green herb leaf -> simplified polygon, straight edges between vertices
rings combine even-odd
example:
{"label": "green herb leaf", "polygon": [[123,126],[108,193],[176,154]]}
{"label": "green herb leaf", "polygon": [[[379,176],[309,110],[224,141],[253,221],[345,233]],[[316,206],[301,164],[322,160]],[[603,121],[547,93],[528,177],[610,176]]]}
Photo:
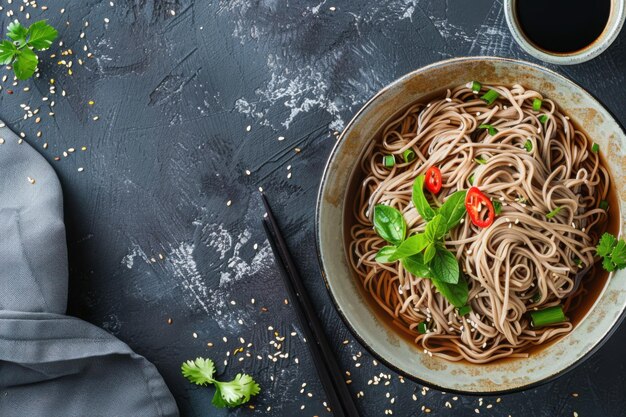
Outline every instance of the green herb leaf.
{"label": "green herb leaf", "polygon": [[482,129],[487,129],[490,136],[493,136],[497,134],[499,130],[492,125],[490,124],[482,124],[478,127]]}
{"label": "green herb leaf", "polygon": [[525,148],[527,152],[531,152],[533,148],[533,146],[532,141],[528,140],[524,143],[524,148]]}
{"label": "green herb leaf", "polygon": [[599,208],[600,208],[606,211],[609,207],[609,205],[608,201],[604,200],[601,200],[599,204]]}
{"label": "green herb leaf", "polygon": [[615,246],[617,241],[616,237],[608,233],[604,233],[601,238],[597,247],[596,246],[596,251],[598,255],[604,257],[610,254]]}
{"label": "green herb leaf", "polygon": [[[408,238],[401,243],[388,258],[390,262],[416,254],[422,251],[429,243],[429,242],[424,233],[418,233]],[[378,256],[376,260],[378,261]]]}
{"label": "green herb leaf", "polygon": [[458,315],[460,316],[464,316],[468,314],[472,311],[472,309],[471,305],[467,304],[460,308],[458,308]]}
{"label": "green herb leaf", "polygon": [[498,98],[499,94],[496,90],[490,89],[480,98],[483,100],[488,104],[490,105],[494,103]]}
{"label": "green herb leaf", "polygon": [[436,247],[434,243],[430,243],[426,248],[424,251],[423,258],[424,263],[428,264],[431,262],[435,255],[437,251]]}
{"label": "green herb leaf", "polygon": [[45,20],[41,20],[32,24],[28,29],[27,36],[28,34],[28,45],[38,50],[46,49],[50,47],[58,35],[57,30],[53,27],[47,24]]}
{"label": "green herb leaf", "polygon": [[406,270],[410,273],[416,277],[426,278],[430,277],[431,273],[430,269],[424,261],[423,253],[419,253],[408,257],[401,259],[401,263]]}
{"label": "green herb leaf", "polygon": [[546,217],[547,219],[551,219],[557,215],[562,209],[562,207],[561,206],[557,206],[556,208],[547,214],[546,213]]}
{"label": "green herb leaf", "polygon": [[469,183],[472,185],[474,184],[475,176],[473,172],[468,178]]}
{"label": "green herb leaf", "polygon": [[500,215],[502,211],[502,203],[498,200],[492,200],[492,204],[494,208],[494,214],[496,215]]}
{"label": "green herb leaf", "polygon": [[538,118],[541,123],[544,124],[548,121],[548,116],[544,114],[545,115],[540,115]]}
{"label": "green herb leaf", "polygon": [[416,156],[416,155],[412,148],[411,150],[410,148],[403,152],[403,158],[406,163],[408,163],[414,160]]}
{"label": "green herb leaf", "polygon": [[0,65],[6,65],[10,64],[17,55],[19,51],[15,45],[11,42],[7,40],[3,40],[0,44]]}
{"label": "green herb leaf", "polygon": [[535,98],[533,101],[532,106],[533,110],[538,111],[541,109],[542,104],[542,100]]}
{"label": "green herb leaf", "polygon": [[425,179],[425,175],[419,175],[415,180],[413,185],[412,196],[412,200],[418,212],[424,220],[428,221],[432,220],[435,216],[435,212],[430,205],[427,200],[423,191]]}
{"label": "green herb leaf", "polygon": [[612,261],[610,257],[611,256],[608,256],[603,258],[603,262],[602,263],[603,267],[606,271],[611,272],[615,270],[616,268],[616,266]]}
{"label": "green herb leaf", "polygon": [[375,206],[374,213],[374,227],[378,235],[390,243],[397,246],[404,240],[406,233],[406,223],[401,213],[396,209],[392,207],[380,204]]}
{"label": "green herb leaf", "polygon": [[26,38],[28,33],[28,29],[20,24],[18,20],[15,20],[9,24],[7,28],[7,36],[15,42],[20,46],[26,43]]}
{"label": "green herb leaf", "polygon": [[397,248],[394,246],[386,246],[382,248],[381,248],[377,254],[375,258],[376,262],[381,263],[390,263],[395,261],[395,259],[391,259],[392,255],[396,252]]}
{"label": "green herb leaf", "polygon": [[611,258],[612,262],[616,265],[617,269],[623,269],[626,265],[626,242],[623,240],[619,240],[616,244],[611,253]]}
{"label": "green herb leaf", "polygon": [[188,360],[182,364],[181,369],[183,376],[193,383],[199,385],[205,385],[214,383],[215,366],[212,360],[199,357],[194,361]]}
{"label": "green herb leaf", "polygon": [[13,68],[16,76],[19,80],[24,80],[30,78],[34,73],[37,67],[38,61],[38,57],[29,47],[25,47],[17,52],[17,56],[13,64]]}
{"label": "green herb leaf", "polygon": [[432,278],[438,281],[451,284],[456,284],[459,279],[459,265],[455,255],[442,245],[437,245],[436,252],[432,260],[429,265],[432,273]]}
{"label": "green herb leaf", "polygon": [[462,190],[454,193],[448,197],[444,203],[439,209],[437,213],[444,217],[446,221],[446,226],[447,232],[458,225],[461,219],[465,216],[466,212],[465,204],[466,190]]}
{"label": "green herb leaf", "polygon": [[474,159],[475,162],[481,165],[483,165],[487,163],[487,160],[485,158],[481,157],[478,157]]}
{"label": "green herb leaf", "polygon": [[[228,382],[223,382],[215,381],[216,393],[213,399],[213,403],[216,407],[220,408],[224,406],[231,407],[242,405],[250,400],[251,396],[256,395],[260,392],[260,387],[252,378],[252,377],[246,374],[237,374],[233,380]],[[215,401],[218,393],[222,401]]]}
{"label": "green herb leaf", "polygon": [[446,283],[433,278],[431,280],[439,292],[453,305],[458,308],[461,308],[467,304],[469,292],[468,288],[468,284],[463,274],[459,272],[458,282],[455,284]]}
{"label": "green herb leaf", "polygon": [[447,222],[445,218],[441,214],[437,214],[432,220],[427,223],[426,228],[424,233],[426,238],[428,242],[432,243],[437,241],[443,238],[447,232]]}
{"label": "green herb leaf", "polygon": [[600,149],[598,144],[597,143],[593,143],[592,148],[592,152],[597,153],[598,153]]}

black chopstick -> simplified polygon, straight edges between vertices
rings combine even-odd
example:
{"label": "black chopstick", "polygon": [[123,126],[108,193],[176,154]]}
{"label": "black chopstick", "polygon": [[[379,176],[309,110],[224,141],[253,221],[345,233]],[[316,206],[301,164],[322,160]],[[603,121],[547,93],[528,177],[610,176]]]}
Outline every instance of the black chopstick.
{"label": "black chopstick", "polygon": [[358,417],[359,414],[349,391],[342,372],[331,348],[320,321],[317,316],[283,238],[265,195],[261,192],[261,197],[267,213],[263,220],[263,224],[283,278],[293,306],[299,319],[310,351],[319,376],[326,393],[330,407],[335,417]]}

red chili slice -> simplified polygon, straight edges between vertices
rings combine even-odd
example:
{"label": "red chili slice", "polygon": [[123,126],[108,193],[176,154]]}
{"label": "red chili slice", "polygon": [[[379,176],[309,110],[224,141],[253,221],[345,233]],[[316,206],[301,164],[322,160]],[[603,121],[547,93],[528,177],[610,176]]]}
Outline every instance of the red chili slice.
{"label": "red chili slice", "polygon": [[429,168],[426,172],[425,177],[425,186],[431,193],[436,194],[441,190],[442,186],[442,176],[441,172],[438,168],[433,166]]}
{"label": "red chili slice", "polygon": [[467,211],[473,224],[479,227],[484,228],[489,227],[494,221],[495,215],[495,211],[491,200],[476,187],[471,187],[466,194],[465,205]]}

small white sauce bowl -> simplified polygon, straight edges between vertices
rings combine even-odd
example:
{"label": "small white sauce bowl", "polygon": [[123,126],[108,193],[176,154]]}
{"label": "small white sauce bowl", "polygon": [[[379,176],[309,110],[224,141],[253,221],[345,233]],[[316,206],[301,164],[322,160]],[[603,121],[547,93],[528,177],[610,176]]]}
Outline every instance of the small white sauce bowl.
{"label": "small white sauce bowl", "polygon": [[[536,58],[546,62],[561,65],[568,65],[577,64],[591,60],[606,50],[613,42],[617,37],[621,30],[626,17],[625,10],[626,4],[626,0],[611,0],[611,6],[609,18],[606,27],[599,37],[592,43],[583,49],[569,53],[559,53],[547,51],[538,47],[527,38],[521,27],[517,18],[516,7],[517,2],[522,0],[504,0],[504,9],[507,24],[516,42],[528,53]],[[590,7],[593,7],[593,1],[589,1]]]}

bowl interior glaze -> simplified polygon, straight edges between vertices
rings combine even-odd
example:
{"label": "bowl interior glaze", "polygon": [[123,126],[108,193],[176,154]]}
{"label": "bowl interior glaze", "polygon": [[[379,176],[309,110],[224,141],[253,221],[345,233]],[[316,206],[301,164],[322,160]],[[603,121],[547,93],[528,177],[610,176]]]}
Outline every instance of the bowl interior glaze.
{"label": "bowl interior glaze", "polygon": [[569,370],[600,346],[618,325],[626,308],[626,270],[616,272],[609,280],[593,306],[572,332],[546,348],[532,353],[529,359],[511,359],[483,365],[476,365],[465,362],[454,363],[426,355],[415,345],[380,321],[363,294],[346,258],[344,231],[344,210],[346,204],[354,205],[354,196],[348,194],[349,182],[368,143],[375,138],[375,132],[402,108],[438,91],[476,80],[485,83],[511,85],[517,83],[538,91],[558,103],[567,115],[600,146],[612,175],[622,217],[619,222],[620,235],[624,219],[624,203],[626,195],[626,137],[623,130],[607,110],[594,98],[578,85],[556,73],[537,65],[520,61],[491,57],[472,57],[454,59],[436,63],[410,73],[394,82],[375,95],[354,117],[342,134],[329,159],[322,180],[317,202],[316,231],[319,259],[326,284],[339,312],[356,337],[379,359],[399,372],[417,381],[449,391],[465,393],[498,393],[526,388],[545,382]]}

